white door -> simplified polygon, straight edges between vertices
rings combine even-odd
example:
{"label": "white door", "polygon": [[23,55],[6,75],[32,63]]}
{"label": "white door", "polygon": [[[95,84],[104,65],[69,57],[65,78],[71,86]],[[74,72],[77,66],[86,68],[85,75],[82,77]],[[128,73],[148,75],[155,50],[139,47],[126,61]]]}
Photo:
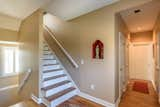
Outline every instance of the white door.
{"label": "white door", "polygon": [[153,80],[153,53],[153,45],[150,43],[132,43],[134,44],[130,44],[129,63],[129,75],[130,79],[136,79],[149,80]]}
{"label": "white door", "polygon": [[119,94],[120,98],[123,92],[124,87],[125,89],[125,76],[126,78],[125,73],[125,39],[124,35],[120,32],[119,33]]}

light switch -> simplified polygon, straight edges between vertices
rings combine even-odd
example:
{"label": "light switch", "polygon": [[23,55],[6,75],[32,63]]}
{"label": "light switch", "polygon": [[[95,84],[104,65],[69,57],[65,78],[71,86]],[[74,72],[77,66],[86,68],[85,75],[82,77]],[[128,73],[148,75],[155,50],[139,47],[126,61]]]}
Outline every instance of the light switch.
{"label": "light switch", "polygon": [[32,71],[31,68],[27,68],[29,69],[26,71],[31,72]]}
{"label": "light switch", "polygon": [[84,60],[82,58],[81,60],[81,64],[84,64]]}

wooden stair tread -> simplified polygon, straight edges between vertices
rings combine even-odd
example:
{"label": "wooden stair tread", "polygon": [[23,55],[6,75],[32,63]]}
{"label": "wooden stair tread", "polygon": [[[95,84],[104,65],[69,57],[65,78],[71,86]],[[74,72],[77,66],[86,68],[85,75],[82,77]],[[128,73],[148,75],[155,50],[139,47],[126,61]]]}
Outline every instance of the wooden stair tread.
{"label": "wooden stair tread", "polygon": [[45,64],[42,66],[50,66],[55,65],[59,65],[59,63],[55,63],[57,64]]}
{"label": "wooden stair tread", "polygon": [[43,71],[43,73],[47,73],[52,72],[63,70],[62,68],[58,69],[50,70]]}
{"label": "wooden stair tread", "polygon": [[42,60],[54,60],[56,59],[51,59],[45,58]]}
{"label": "wooden stair tread", "polygon": [[65,89],[65,90],[53,95],[53,96],[47,97],[45,98],[49,101],[52,101],[70,92],[76,89],[77,88],[71,87],[67,89]]}
{"label": "wooden stair tread", "polygon": [[58,78],[68,76],[66,74],[62,74],[62,75],[55,76],[44,79],[44,81],[52,80],[53,79],[57,79]]}
{"label": "wooden stair tread", "polygon": [[66,84],[72,82],[68,80],[64,81],[63,81],[53,85],[43,88],[41,89],[44,91],[45,91],[58,87]]}

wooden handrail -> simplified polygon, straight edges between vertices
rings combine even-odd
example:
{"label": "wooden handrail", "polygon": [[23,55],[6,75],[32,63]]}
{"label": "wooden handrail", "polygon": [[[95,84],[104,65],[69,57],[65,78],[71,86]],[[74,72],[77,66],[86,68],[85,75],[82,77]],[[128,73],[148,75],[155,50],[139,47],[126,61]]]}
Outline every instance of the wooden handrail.
{"label": "wooden handrail", "polygon": [[77,68],[80,67],[78,65],[71,56],[60,43],[55,37],[53,32],[45,25],[44,24],[44,29],[48,32],[58,45],[60,48],[64,53],[73,65],[76,69]]}
{"label": "wooden handrail", "polygon": [[24,86],[29,78],[29,76],[30,76],[32,71],[30,70],[29,69],[22,81],[19,86],[18,92],[22,91],[21,90]]}

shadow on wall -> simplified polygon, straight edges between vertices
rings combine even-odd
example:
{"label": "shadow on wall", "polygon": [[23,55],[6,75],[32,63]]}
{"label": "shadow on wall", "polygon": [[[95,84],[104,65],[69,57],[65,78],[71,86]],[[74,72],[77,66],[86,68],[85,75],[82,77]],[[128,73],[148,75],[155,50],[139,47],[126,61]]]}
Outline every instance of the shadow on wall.
{"label": "shadow on wall", "polygon": [[16,76],[4,77],[0,77],[0,107],[7,107],[16,103],[20,101],[20,98],[17,91],[18,91],[18,86],[17,88],[18,80],[18,75],[14,75]]}

